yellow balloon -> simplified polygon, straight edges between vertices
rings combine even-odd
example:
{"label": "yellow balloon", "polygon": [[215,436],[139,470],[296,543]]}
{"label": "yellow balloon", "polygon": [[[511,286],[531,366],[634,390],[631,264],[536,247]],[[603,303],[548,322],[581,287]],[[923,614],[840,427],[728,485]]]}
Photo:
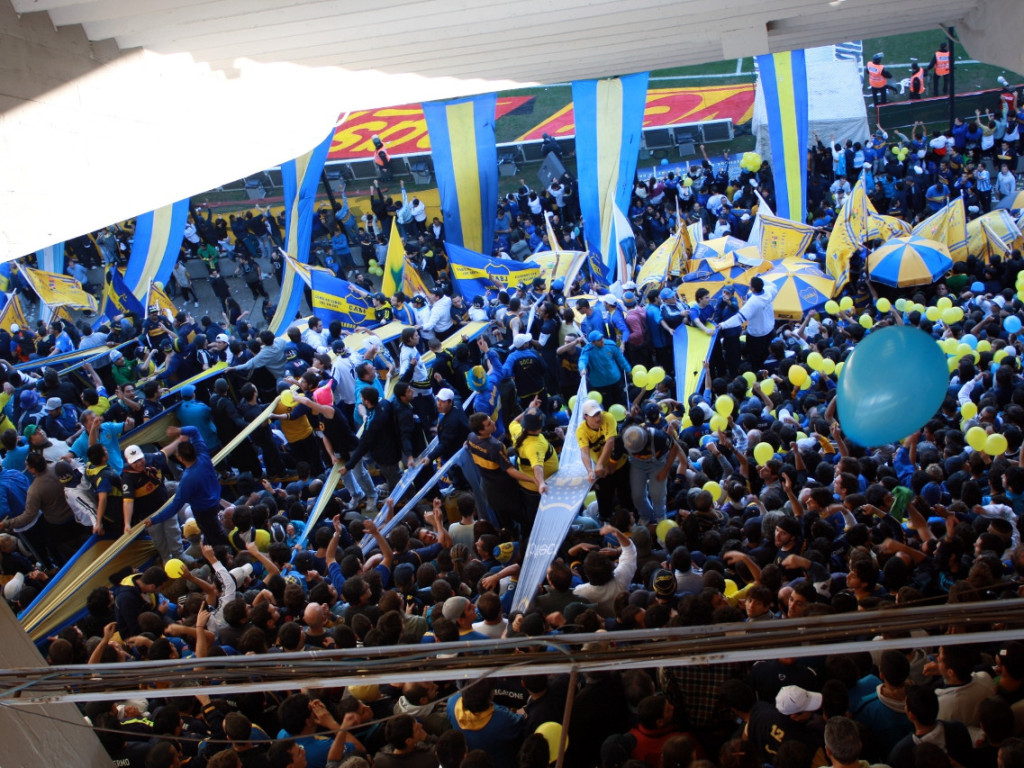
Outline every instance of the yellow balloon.
{"label": "yellow balloon", "polygon": [[769,378],[761,382],[760,385],[762,392],[766,395],[770,396],[776,389],[776,385],[774,379]]}
{"label": "yellow balloon", "polygon": [[634,373],[632,379],[634,385],[639,388],[645,388],[647,384],[648,380],[648,372],[642,372],[640,373]]}
{"label": "yellow balloon", "polygon": [[800,387],[808,377],[807,371],[802,367],[798,365],[790,367],[788,375],[789,381],[795,386]]}
{"label": "yellow balloon", "polygon": [[956,356],[948,358],[947,365],[949,372],[951,373],[957,370],[959,363],[958,359]]}
{"label": "yellow balloon", "polygon": [[935,322],[939,320],[941,316],[941,310],[935,306],[930,306],[925,311],[925,315],[928,320],[932,322]]}
{"label": "yellow balloon", "polygon": [[845,361],[841,361],[836,363],[835,370],[837,377],[840,375],[845,365]]}
{"label": "yellow balloon", "polygon": [[592,491],[587,494],[584,500],[584,506],[588,506],[596,501],[596,492]]}
{"label": "yellow balloon", "polygon": [[984,452],[992,456],[1000,456],[1004,454],[1008,448],[1008,442],[1006,437],[1000,433],[993,433],[987,437],[984,447]]}
{"label": "yellow balloon", "polygon": [[751,371],[747,371],[743,373],[743,378],[748,382],[748,386],[753,386],[754,383],[756,383],[756,374]]}
{"label": "yellow balloon", "polygon": [[616,422],[620,422],[624,420],[627,414],[625,407],[617,403],[609,407],[608,411],[614,418]]}
{"label": "yellow balloon", "polygon": [[[543,737],[547,743],[549,755],[549,764],[553,764],[557,761],[559,752],[560,742],[562,738],[563,727],[560,723],[554,722],[546,722],[541,724],[536,728],[535,732]],[[566,739],[566,745],[568,745],[568,739]]]}
{"label": "yellow balloon", "polygon": [[756,445],[753,450],[753,454],[756,462],[762,466],[774,457],[774,449],[769,443],[761,442]]}
{"label": "yellow balloon", "polygon": [[678,527],[675,521],[670,519],[663,519],[656,525],[656,537],[659,542],[664,543],[669,530]]}
{"label": "yellow balloon", "polygon": [[1006,357],[1008,353],[1006,349],[1000,348],[994,352],[993,356],[993,360],[998,363],[1002,361]]}
{"label": "yellow balloon", "polygon": [[839,305],[840,309],[844,311],[848,311],[852,309],[854,304],[853,300],[850,296],[845,296],[840,300]]}
{"label": "yellow balloon", "polygon": [[951,355],[956,354],[958,346],[958,341],[954,338],[949,338],[941,340],[941,345],[945,353]]}
{"label": "yellow balloon", "polygon": [[878,299],[876,303],[876,307],[880,313],[887,313],[891,311],[892,307],[891,303],[888,299],[883,297]]}
{"label": "yellow balloon", "polygon": [[661,366],[657,366],[650,369],[649,368],[647,381],[649,386],[650,384],[656,385],[662,382],[666,375],[665,369]]}
{"label": "yellow balloon", "polygon": [[991,342],[986,339],[978,341],[976,348],[976,352],[983,353],[991,350]]}
{"label": "yellow balloon", "polygon": [[978,406],[972,401],[968,401],[960,408],[961,415],[964,420],[969,420],[974,418],[978,412]]}
{"label": "yellow balloon", "polygon": [[977,451],[984,450],[988,436],[984,428],[977,426],[969,428],[965,435],[966,441],[970,447]]}
{"label": "yellow balloon", "polygon": [[634,377],[639,374],[646,374],[647,370],[645,366],[638,364],[633,367],[631,373]]}
{"label": "yellow balloon", "polygon": [[806,363],[810,369],[817,371],[821,370],[823,360],[823,356],[817,351],[812,351],[807,357]]}
{"label": "yellow balloon", "polygon": [[958,317],[957,308],[953,307],[948,309],[942,310],[940,315],[942,322],[948,325],[955,324],[959,319]]}
{"label": "yellow balloon", "polygon": [[711,418],[709,421],[709,426],[712,432],[720,432],[726,430],[728,427],[728,419],[716,413]]}
{"label": "yellow balloon", "polygon": [[727,395],[720,395],[715,402],[715,411],[722,417],[727,418],[732,414],[735,404],[732,398]]}
{"label": "yellow balloon", "polygon": [[807,377],[800,386],[800,390],[809,390],[812,385],[812,381],[810,377]]}
{"label": "yellow balloon", "polygon": [[590,391],[587,396],[589,400],[590,399],[594,400],[599,404],[603,404],[603,397],[600,392],[594,391]]}
{"label": "yellow balloon", "polygon": [[866,313],[861,315],[858,321],[861,326],[865,329],[870,329],[873,325],[873,319]]}
{"label": "yellow balloon", "polygon": [[941,310],[950,309],[953,305],[952,301],[948,296],[943,296],[936,301],[936,306]]}
{"label": "yellow balloon", "polygon": [[835,300],[830,300],[825,303],[824,308],[827,313],[831,315],[837,315],[840,310],[840,306]]}
{"label": "yellow balloon", "polygon": [[568,402],[568,406],[570,411],[574,411],[576,406],[577,401],[577,397],[578,396],[574,395],[569,398]]}
{"label": "yellow balloon", "polygon": [[828,358],[824,358],[822,365],[821,371],[827,375],[832,375],[836,370],[836,363],[832,359]]}
{"label": "yellow balloon", "polygon": [[722,487],[715,481],[709,481],[702,486],[702,490],[709,492],[715,501],[719,500],[722,494]]}
{"label": "yellow balloon", "polygon": [[956,352],[957,357],[962,357],[967,355],[971,355],[973,352],[973,350],[968,343],[959,343],[957,347]]}
{"label": "yellow balloon", "polygon": [[169,579],[176,579],[182,577],[187,571],[187,567],[183,561],[179,559],[174,558],[167,560],[164,566],[164,570]]}

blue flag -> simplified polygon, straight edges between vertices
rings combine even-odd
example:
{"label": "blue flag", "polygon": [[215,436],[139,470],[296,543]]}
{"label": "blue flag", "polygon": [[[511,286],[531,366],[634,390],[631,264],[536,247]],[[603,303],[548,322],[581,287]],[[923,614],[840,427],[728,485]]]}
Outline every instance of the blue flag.
{"label": "blue flag", "polygon": [[539,265],[487,257],[446,241],[445,249],[448,256],[453,278],[453,285],[468,302],[477,295],[487,296],[489,292],[493,295],[496,290],[505,290],[520,283],[529,284],[542,273]]}
{"label": "blue flag", "polygon": [[340,322],[343,328],[349,330],[373,326],[376,322],[373,308],[367,295],[346,281],[319,270],[311,270],[310,276],[311,280],[312,304],[314,312],[323,322],[325,326],[336,320]]}
{"label": "blue flag", "polygon": [[590,250],[587,255],[587,264],[593,281],[602,291],[606,292],[612,281],[612,275],[613,267],[605,264],[600,254]]}
{"label": "blue flag", "polygon": [[145,316],[145,311],[141,302],[128,287],[120,272],[115,267],[109,267],[106,273],[103,300],[102,314],[112,320],[118,315],[132,313],[141,318]]}

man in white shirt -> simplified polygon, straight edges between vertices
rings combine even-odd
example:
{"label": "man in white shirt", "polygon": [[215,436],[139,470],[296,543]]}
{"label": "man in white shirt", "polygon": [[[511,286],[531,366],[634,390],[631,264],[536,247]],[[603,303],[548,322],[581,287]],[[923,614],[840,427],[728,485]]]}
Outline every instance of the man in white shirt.
{"label": "man in white shirt", "polygon": [[335,402],[352,424],[355,405],[355,375],[354,368],[357,363],[362,362],[362,358],[351,355],[346,348],[343,341],[339,340],[333,344],[334,357],[331,370],[331,376],[334,381]]}
{"label": "man in white shirt", "polygon": [[450,297],[446,296],[440,286],[435,286],[431,291],[430,296],[431,306],[428,318],[422,329],[439,340],[446,339],[454,325],[451,316],[452,301]]}
{"label": "man in white shirt", "polygon": [[1016,189],[1016,178],[1010,171],[1008,165],[1003,164],[999,173],[996,178],[994,199],[998,201],[1015,193]]}
{"label": "man in white shirt", "polygon": [[746,302],[739,312],[721,323],[719,327],[723,329],[738,327],[745,322],[747,326],[745,355],[751,366],[752,370],[757,371],[763,367],[774,331],[775,322],[773,302],[778,289],[773,285],[766,286],[760,276],[755,276],[750,281],[751,292]]}
{"label": "man in white shirt", "polygon": [[308,326],[302,337],[302,341],[307,344],[315,350],[328,346],[327,341],[328,335],[323,327],[322,320],[315,315],[311,315],[308,319]]}

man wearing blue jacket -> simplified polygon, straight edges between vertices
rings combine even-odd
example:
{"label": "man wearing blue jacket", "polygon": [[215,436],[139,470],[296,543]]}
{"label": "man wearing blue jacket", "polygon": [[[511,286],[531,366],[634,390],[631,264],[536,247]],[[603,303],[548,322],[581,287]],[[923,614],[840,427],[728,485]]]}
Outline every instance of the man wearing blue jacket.
{"label": "man wearing blue jacket", "polygon": [[626,406],[626,394],[624,386],[624,376],[630,369],[619,347],[612,344],[608,344],[600,331],[591,331],[587,337],[588,344],[582,350],[579,361],[580,374],[586,376],[588,385],[591,390],[599,392],[602,396],[602,404],[606,407],[616,403]]}
{"label": "man wearing blue jacket", "polygon": [[146,521],[147,526],[165,521],[176,515],[184,504],[190,504],[195,519],[208,546],[228,545],[229,541],[219,519],[221,495],[220,479],[205,442],[197,428],[187,426],[182,428],[169,427],[166,434],[173,439],[182,438],[175,455],[178,460],[185,468],[174,496],[164,511]]}

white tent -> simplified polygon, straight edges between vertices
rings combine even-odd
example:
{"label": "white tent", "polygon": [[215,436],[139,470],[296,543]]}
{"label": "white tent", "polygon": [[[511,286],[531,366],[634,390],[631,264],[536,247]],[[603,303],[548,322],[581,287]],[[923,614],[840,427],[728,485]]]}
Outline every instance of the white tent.
{"label": "white tent", "polygon": [[[863,143],[870,135],[859,62],[842,57],[842,51],[837,52],[838,45],[807,49],[805,53],[808,82],[809,112],[808,142],[813,142],[815,134],[827,145],[832,137],[834,142],[845,143],[846,139]],[[752,130],[756,140],[755,151],[763,158],[770,161],[771,153],[763,90],[759,79],[757,84],[752,122]]]}

